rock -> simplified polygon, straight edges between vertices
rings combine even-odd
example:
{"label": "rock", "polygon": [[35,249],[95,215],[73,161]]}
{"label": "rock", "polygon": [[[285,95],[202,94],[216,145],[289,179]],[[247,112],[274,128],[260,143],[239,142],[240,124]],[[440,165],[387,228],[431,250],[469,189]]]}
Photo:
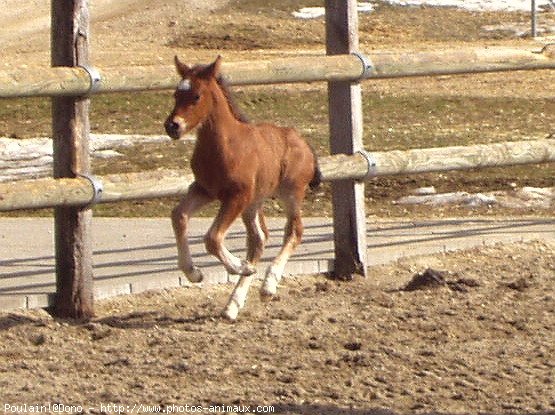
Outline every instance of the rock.
{"label": "rock", "polygon": [[42,345],[46,343],[48,339],[46,335],[42,333],[38,333],[40,334],[35,334],[30,336],[30,340],[31,342],[34,346],[38,346]]}
{"label": "rock", "polygon": [[429,268],[424,271],[424,272],[414,275],[410,282],[401,289],[404,291],[413,291],[420,290],[431,289],[446,285],[445,274],[446,273]]}
{"label": "rock", "polygon": [[351,351],[357,351],[361,349],[362,345],[362,343],[357,341],[352,341],[354,342],[349,342],[345,344],[344,343],[344,348]]}
{"label": "rock", "polygon": [[507,283],[506,286],[507,287],[513,290],[520,291],[520,292],[524,291],[532,286],[531,280],[530,282],[529,280],[522,277],[512,282]]}

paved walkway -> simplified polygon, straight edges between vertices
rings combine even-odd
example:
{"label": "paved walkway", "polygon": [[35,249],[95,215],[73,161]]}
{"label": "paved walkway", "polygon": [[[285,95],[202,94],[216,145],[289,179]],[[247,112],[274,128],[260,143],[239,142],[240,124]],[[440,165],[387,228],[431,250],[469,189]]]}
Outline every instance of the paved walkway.
{"label": "paved walkway", "polygon": [[[94,244],[95,296],[100,298],[166,287],[175,287],[189,284],[176,268],[176,255],[170,221],[166,219],[148,219],[94,218]],[[368,251],[370,265],[387,263],[405,256],[443,252],[499,242],[527,241],[537,239],[555,242],[555,218],[494,220],[486,219],[464,219],[409,221],[370,221],[368,227]],[[20,308],[34,308],[48,305],[55,290],[53,228],[53,220],[48,218],[0,218],[0,310],[5,311]],[[327,272],[332,268],[333,249],[331,220],[324,218],[305,218],[305,239],[285,271],[291,274]],[[227,282],[231,279],[213,259],[205,254],[202,239],[211,219],[194,219],[192,223],[191,240],[195,262],[205,270],[206,284]],[[260,269],[277,253],[282,237],[283,220],[273,219],[268,222],[271,235]],[[227,239],[230,250],[244,257],[244,238],[241,225],[232,227]]]}

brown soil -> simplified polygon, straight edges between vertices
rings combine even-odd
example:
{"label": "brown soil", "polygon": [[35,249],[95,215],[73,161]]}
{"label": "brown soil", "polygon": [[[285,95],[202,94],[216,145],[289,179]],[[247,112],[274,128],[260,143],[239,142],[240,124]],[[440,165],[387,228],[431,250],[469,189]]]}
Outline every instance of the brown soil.
{"label": "brown soil", "polygon": [[[170,47],[166,45],[172,37],[180,22],[186,21],[193,16],[197,18],[204,16],[226,4],[228,0],[192,1],[171,0],[162,2],[154,0],[95,0],[90,2],[92,62],[98,66],[135,64],[139,61],[144,64],[160,63],[160,59],[170,62],[173,55]],[[21,66],[40,65],[50,65],[49,39],[50,33],[49,25],[50,1],[32,0],[24,2],[16,0],[1,0],[0,5],[0,21],[5,22],[0,28],[0,45],[3,51],[3,59],[0,68],[13,69]],[[157,53],[162,52],[163,57]]]}
{"label": "brown soil", "polygon": [[[99,302],[95,320],[81,324],[52,319],[44,310],[0,315],[0,387],[3,404],[43,404],[48,402],[82,406],[91,413],[102,413],[100,404],[114,403],[131,407],[139,404],[169,408],[173,405],[217,405],[242,406],[273,405],[276,414],[336,414],[442,413],[535,414],[555,413],[555,246],[537,242],[471,250],[453,254],[405,259],[395,264],[371,269],[369,278],[340,283],[321,276],[285,279],[275,300],[263,303],[253,291],[244,311],[233,325],[218,317],[231,288],[219,286],[201,290],[190,288],[122,297]],[[433,275],[434,283],[413,283],[427,273]]]}

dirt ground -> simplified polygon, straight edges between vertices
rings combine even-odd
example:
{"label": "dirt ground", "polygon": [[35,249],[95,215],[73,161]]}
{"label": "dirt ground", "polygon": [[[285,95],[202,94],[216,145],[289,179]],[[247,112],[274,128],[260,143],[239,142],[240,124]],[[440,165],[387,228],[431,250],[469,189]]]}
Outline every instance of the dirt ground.
{"label": "dirt ground", "polygon": [[[136,54],[143,56],[142,63],[153,64],[152,59],[162,59],[156,52],[161,50],[165,59],[171,60],[173,56],[170,47],[164,47],[174,32],[175,23],[185,19],[181,16],[206,16],[209,12],[226,4],[228,0],[196,1],[167,0],[163,2],[152,0],[90,0],[92,59],[96,65],[125,64],[137,63],[131,58]],[[15,0],[0,0],[0,19],[3,23],[0,27],[0,45],[3,51],[3,57],[0,68],[10,69],[31,65],[49,65],[50,59],[49,37],[50,33],[50,1],[34,0],[23,2]]]}
{"label": "dirt ground", "polygon": [[153,408],[185,411],[185,405],[206,407],[228,405],[228,413],[239,413],[249,405],[251,412],[271,404],[275,414],[365,414],[428,413],[546,414],[555,412],[555,246],[536,242],[476,249],[452,254],[404,259],[395,264],[370,269],[370,277],[338,282],[322,276],[286,278],[273,302],[261,302],[253,286],[245,311],[233,325],[218,317],[231,287],[189,288],[115,298],[97,303],[97,317],[88,323],[74,323],[52,319],[44,310],[0,315],[0,403],[14,405],[82,405],[84,413],[112,413],[107,404],[126,405],[125,413],[147,412]]}

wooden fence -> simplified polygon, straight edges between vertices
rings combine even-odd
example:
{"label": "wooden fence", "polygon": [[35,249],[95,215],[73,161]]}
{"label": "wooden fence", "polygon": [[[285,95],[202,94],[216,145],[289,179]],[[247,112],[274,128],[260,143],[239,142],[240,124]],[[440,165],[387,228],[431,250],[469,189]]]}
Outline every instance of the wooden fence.
{"label": "wooden fence", "polygon": [[[228,63],[222,69],[232,84],[241,85],[287,82],[328,81],[330,140],[331,156],[320,160],[324,180],[332,181],[332,198],[334,210],[335,274],[366,273],[366,219],[364,209],[364,179],[381,175],[404,174],[555,161],[555,140],[519,141],[486,145],[366,153],[362,146],[362,113],[360,79],[535,69],[555,69],[555,46],[549,46],[537,51],[503,48],[462,49],[425,52],[392,52],[374,53],[368,57],[358,52],[358,25],[355,0],[326,0],[326,34],[327,56],[320,56]],[[115,175],[94,178],[90,176],[89,145],[88,96],[94,93],[173,88],[177,81],[173,67],[92,68],[88,59],[88,12],[86,0],[52,0],[52,69],[0,72],[0,97],[33,96],[52,96],[53,103],[54,178],[0,184],[0,211],[28,208],[55,207],[56,274],[57,282],[55,312],[62,317],[87,318],[93,315],[92,280],[91,204],[183,194],[193,178],[185,171],[162,171]]]}
{"label": "wooden fence", "polygon": [[[231,85],[251,85],[322,81],[352,81],[414,76],[542,69],[555,69],[555,44],[536,50],[502,47],[474,48],[469,47],[449,50],[427,51],[390,51],[374,52],[369,55],[344,54],[340,55],[291,57],[238,62],[223,62],[222,71]],[[13,71],[0,71],[0,98],[39,96],[81,96],[85,94],[155,90],[174,88],[178,79],[173,65],[152,66],[98,67],[91,70],[80,67],[63,67],[18,69]]]}
{"label": "wooden fence", "polygon": [[[501,166],[550,162],[555,162],[555,139],[506,142],[468,146],[459,146],[379,152],[362,152],[352,155],[340,154],[320,158],[319,163],[323,181],[356,180],[367,180],[374,177],[394,175],[452,171]],[[192,172],[184,170],[158,170],[151,171],[101,176],[95,177],[93,181],[84,177],[59,179],[47,178],[0,183],[0,212],[27,209],[53,208],[62,204],[66,206],[85,206],[92,203],[106,203],[184,195],[193,180]]]}

